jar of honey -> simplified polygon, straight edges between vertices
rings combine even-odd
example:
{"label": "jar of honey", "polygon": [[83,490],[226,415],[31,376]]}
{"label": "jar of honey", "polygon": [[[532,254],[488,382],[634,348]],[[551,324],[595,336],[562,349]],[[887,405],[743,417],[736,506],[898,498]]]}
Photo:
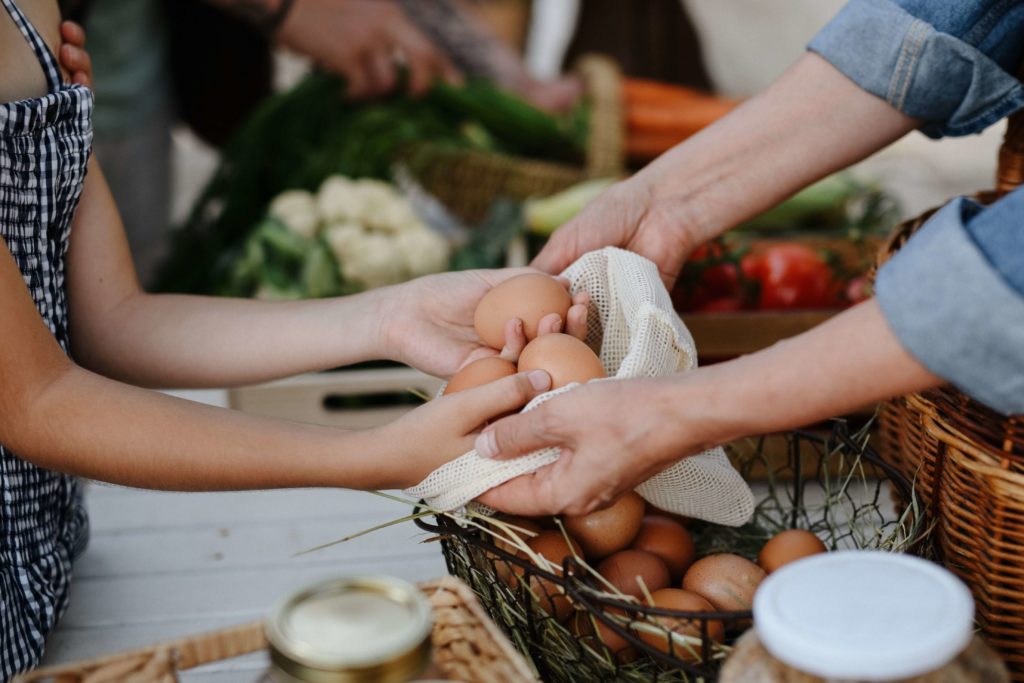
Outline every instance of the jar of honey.
{"label": "jar of honey", "polygon": [[382,576],[351,576],[327,580],[299,589],[285,596],[276,606],[265,624],[272,666],[263,680],[275,683],[405,683],[427,676],[440,678],[427,673],[431,658],[432,609],[426,598],[415,586],[399,579]]}
{"label": "jar of honey", "polygon": [[915,557],[885,552],[841,551],[804,558],[775,571],[758,587],[753,603],[754,627],[740,638],[721,672],[719,683],[824,683],[828,682],[973,683],[1008,683],[1006,666],[973,631],[974,602],[968,588],[950,572],[937,565]]}

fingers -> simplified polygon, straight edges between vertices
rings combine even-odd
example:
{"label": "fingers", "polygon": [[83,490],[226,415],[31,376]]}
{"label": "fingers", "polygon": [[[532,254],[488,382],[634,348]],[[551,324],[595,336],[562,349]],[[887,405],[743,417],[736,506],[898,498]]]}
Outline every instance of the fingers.
{"label": "fingers", "polygon": [[84,48],[86,40],[85,31],[78,23],[71,21],[63,21],[60,26],[60,30],[62,41],[73,45],[79,48]]}
{"label": "fingers", "polygon": [[531,411],[502,419],[487,428],[476,438],[475,447],[479,455],[484,458],[507,459],[522,456],[543,448],[563,445],[564,440],[552,433],[548,426],[551,420],[552,404],[549,402]]}
{"label": "fingers", "polygon": [[395,61],[391,55],[384,51],[376,50],[365,59],[365,71],[368,76],[370,96],[377,96],[386,94],[395,88],[397,82]]}
{"label": "fingers", "polygon": [[566,333],[579,339],[585,341],[588,333],[588,319],[590,303],[590,297],[588,293],[584,292],[580,292],[573,296],[573,304],[568,311],[565,329]]}
{"label": "fingers", "polygon": [[572,244],[574,240],[565,226],[554,233],[537,256],[533,260],[529,266],[551,274],[559,273],[569,266],[582,251],[577,254],[574,250]]}
{"label": "fingers", "polygon": [[499,355],[504,359],[514,363],[517,362],[520,355],[527,342],[523,323],[519,318],[508,320],[505,327],[505,345]]}
{"label": "fingers", "polygon": [[477,500],[483,504],[505,513],[512,514],[538,515],[557,514],[559,511],[551,506],[542,493],[537,476],[529,474],[511,480],[479,496]]}
{"label": "fingers", "polygon": [[457,77],[457,72],[444,55],[417,29],[407,22],[397,22],[391,26],[391,38],[396,48],[405,58],[409,76],[409,92],[413,95],[420,95],[426,92],[436,77],[441,76],[447,79]]}
{"label": "fingers", "polygon": [[520,373],[471,389],[456,393],[446,398],[463,402],[457,406],[459,418],[462,422],[463,431],[467,434],[477,429],[487,421],[520,409],[536,396],[549,390],[551,386],[551,377],[544,370],[536,370],[526,373]]}
{"label": "fingers", "polygon": [[554,333],[559,333],[563,331],[564,322],[561,316],[555,313],[551,313],[542,317],[538,324],[538,336]]}

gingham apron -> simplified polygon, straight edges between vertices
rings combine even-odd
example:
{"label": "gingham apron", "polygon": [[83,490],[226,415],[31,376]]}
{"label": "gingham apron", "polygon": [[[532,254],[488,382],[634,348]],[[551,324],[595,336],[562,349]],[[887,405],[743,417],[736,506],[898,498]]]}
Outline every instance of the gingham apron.
{"label": "gingham apron", "polygon": [[[54,55],[12,0],[0,0],[34,51],[46,75],[48,95],[0,105],[0,234],[17,264],[38,311],[66,354],[69,350],[65,285],[65,260],[72,217],[81,194],[91,145],[92,94],[85,87],[64,84]],[[36,665],[42,653],[46,639],[67,606],[72,560],[84,549],[88,535],[88,524],[78,484],[73,477],[34,466],[0,445],[0,678],[5,680]],[[7,291],[3,296],[24,295]]]}

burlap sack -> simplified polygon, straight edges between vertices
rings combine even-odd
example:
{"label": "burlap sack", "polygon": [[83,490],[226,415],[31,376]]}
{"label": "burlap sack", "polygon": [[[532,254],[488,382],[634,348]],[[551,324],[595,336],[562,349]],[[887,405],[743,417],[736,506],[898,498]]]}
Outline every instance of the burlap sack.
{"label": "burlap sack", "polygon": [[[595,381],[614,381],[625,378],[662,376],[697,368],[694,340],[676,313],[654,263],[631,252],[610,247],[584,255],[562,274],[570,279],[572,292],[587,291],[592,300],[587,343],[598,352],[609,378]],[[716,448],[682,459],[635,489],[646,500],[664,510],[725,525],[738,526],[750,520],[754,504],[749,487],[731,465],[721,448]],[[443,511],[459,508],[495,486],[554,462],[560,456],[557,448],[547,448],[513,460],[496,461],[479,457],[474,450],[440,467],[405,493]],[[523,410],[528,411],[544,402],[581,385],[575,384],[536,397]]]}

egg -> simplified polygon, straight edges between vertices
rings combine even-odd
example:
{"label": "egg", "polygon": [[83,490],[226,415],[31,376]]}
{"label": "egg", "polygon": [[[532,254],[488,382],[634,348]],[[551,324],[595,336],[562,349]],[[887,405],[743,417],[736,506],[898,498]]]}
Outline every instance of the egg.
{"label": "egg", "polygon": [[540,336],[527,344],[520,355],[518,368],[521,373],[537,369],[546,370],[552,379],[551,389],[557,389],[574,382],[584,383],[592,379],[606,377],[606,373],[600,359],[586,344],[573,336],[561,333],[552,333]]}
{"label": "egg", "polygon": [[[527,542],[532,551],[555,565],[548,570],[560,576],[563,559],[572,556],[582,556],[582,551],[578,543],[570,537],[568,542],[560,531],[541,531],[538,535]],[[560,622],[566,619],[572,614],[572,605],[559,586],[548,580],[534,575],[530,577],[529,584],[530,589],[537,598],[542,609]],[[521,576],[524,572],[516,567],[514,571]]]}
{"label": "egg", "polygon": [[563,285],[550,276],[538,273],[530,273],[511,278],[495,286],[482,297],[474,312],[474,328],[481,339],[491,348],[502,349],[505,343],[504,332],[505,326],[510,319],[518,318],[522,321],[527,341],[538,337],[538,325],[544,316],[554,313],[566,320],[572,301],[569,293]]}
{"label": "egg", "polygon": [[[660,558],[649,552],[627,549],[615,553],[604,559],[597,567],[597,572],[621,593],[643,600],[645,596],[644,586],[648,594],[669,586],[671,578],[668,568]],[[604,588],[599,581],[598,588]]]}
{"label": "egg", "polygon": [[[496,536],[485,536],[498,548],[515,556],[523,557],[525,553],[520,549],[524,545],[528,545],[530,540],[541,532],[541,527],[533,521],[522,517],[507,515],[498,515],[495,519],[503,523],[517,528],[505,528],[496,524],[490,524]],[[514,573],[522,573],[518,566],[491,553],[495,571],[500,579],[509,585],[514,585]],[[519,539],[520,543],[512,543],[513,539]]]}
{"label": "egg", "polygon": [[689,532],[680,524],[670,519],[655,515],[648,515],[643,518],[640,530],[631,544],[631,548],[652,553],[661,559],[668,568],[673,579],[680,580],[694,560],[696,552],[693,540]]}
{"label": "egg", "polygon": [[644,513],[644,500],[634,492],[629,492],[607,508],[584,515],[563,517],[563,523],[569,534],[579,542],[587,559],[597,560],[628,547],[637,535],[641,527]]}
{"label": "egg", "polygon": [[647,502],[647,515],[654,515],[670,519],[687,528],[693,520],[691,518],[664,510]]}
{"label": "egg", "polygon": [[751,610],[755,591],[766,575],[765,571],[751,561],[737,555],[724,553],[707,556],[696,561],[687,571],[682,582],[683,589],[699,594],[710,602],[717,610]]}
{"label": "egg", "polygon": [[[623,664],[634,660],[637,655],[637,651],[630,643],[595,616],[585,611],[581,611],[576,613],[570,623],[570,630],[585,642],[592,641],[591,645],[598,645],[608,650],[616,661]],[[625,613],[620,610],[609,609],[608,612],[625,616]]]}
{"label": "egg", "polygon": [[758,556],[758,564],[768,574],[789,563],[802,558],[828,551],[825,545],[814,533],[800,529],[791,529],[778,533],[764,545]]}
{"label": "egg", "polygon": [[516,374],[516,365],[511,362],[495,356],[479,359],[470,363],[457,372],[449,381],[443,393],[446,395],[473,388]]}
{"label": "egg", "polygon": [[[700,661],[702,652],[701,641],[702,634],[701,620],[661,616],[653,616],[652,621],[656,622],[665,631],[650,632],[646,629],[637,629],[638,636],[650,646],[688,662]],[[654,592],[651,596],[650,604],[654,607],[686,612],[715,612],[714,606],[703,597],[690,591],[671,588],[667,588]],[[708,620],[707,625],[707,633],[710,640],[720,642],[724,639],[725,631],[723,623],[718,620]]]}

